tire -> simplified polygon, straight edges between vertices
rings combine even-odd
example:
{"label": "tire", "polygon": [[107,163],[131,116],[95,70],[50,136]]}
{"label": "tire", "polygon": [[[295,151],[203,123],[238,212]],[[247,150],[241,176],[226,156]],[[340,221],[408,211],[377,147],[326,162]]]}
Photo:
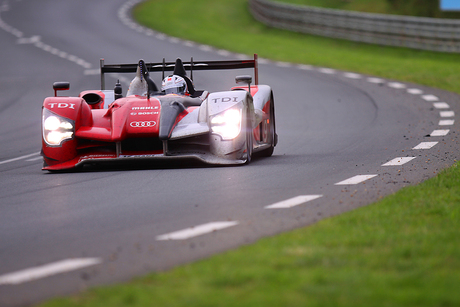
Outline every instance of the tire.
{"label": "tire", "polygon": [[278,140],[278,137],[276,133],[275,116],[275,112],[273,94],[271,95],[270,104],[270,109],[269,126],[269,130],[267,143],[269,143],[270,147],[260,152],[260,156],[264,157],[268,157],[272,156],[273,152]]}
{"label": "tire", "polygon": [[250,119],[249,110],[246,117],[246,125],[245,130],[246,128],[246,160],[245,164],[249,164],[252,160],[253,150],[253,130],[250,128],[252,127]]}

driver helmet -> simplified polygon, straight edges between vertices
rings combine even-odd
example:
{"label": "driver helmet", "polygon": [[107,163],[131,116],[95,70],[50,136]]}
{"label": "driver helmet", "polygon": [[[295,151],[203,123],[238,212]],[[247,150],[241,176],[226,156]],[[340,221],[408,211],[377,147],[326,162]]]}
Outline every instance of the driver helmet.
{"label": "driver helmet", "polygon": [[187,85],[185,79],[177,75],[171,75],[167,77],[162,81],[162,91],[163,91],[167,94],[174,94],[185,95],[187,92]]}

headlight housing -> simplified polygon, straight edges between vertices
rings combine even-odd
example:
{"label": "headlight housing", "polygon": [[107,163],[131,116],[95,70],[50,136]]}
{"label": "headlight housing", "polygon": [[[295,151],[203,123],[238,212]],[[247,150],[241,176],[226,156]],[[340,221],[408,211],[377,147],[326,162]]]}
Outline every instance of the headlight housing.
{"label": "headlight housing", "polygon": [[216,134],[221,136],[223,140],[230,140],[235,138],[239,135],[241,131],[242,113],[240,109],[232,108],[221,113],[211,117],[211,129],[212,133]]}
{"label": "headlight housing", "polygon": [[72,139],[74,135],[75,130],[75,126],[74,121],[63,117],[53,113],[44,107],[42,118],[42,124],[43,138],[46,144],[50,146],[60,146],[65,140]]}

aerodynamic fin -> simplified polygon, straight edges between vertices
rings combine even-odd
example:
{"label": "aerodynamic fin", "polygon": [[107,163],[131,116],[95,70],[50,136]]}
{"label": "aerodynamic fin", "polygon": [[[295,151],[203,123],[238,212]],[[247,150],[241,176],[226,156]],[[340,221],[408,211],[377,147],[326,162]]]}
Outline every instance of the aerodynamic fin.
{"label": "aerodynamic fin", "polygon": [[177,58],[175,63],[174,70],[173,74],[176,75],[183,77],[187,77],[185,68],[184,67],[182,60],[179,58]]}
{"label": "aerodynamic fin", "polygon": [[132,81],[129,87],[128,94],[126,95],[144,95],[146,92],[149,98],[152,93],[158,92],[158,88],[150,77],[149,72],[145,64],[144,60],[139,60],[136,72],[136,77]]}

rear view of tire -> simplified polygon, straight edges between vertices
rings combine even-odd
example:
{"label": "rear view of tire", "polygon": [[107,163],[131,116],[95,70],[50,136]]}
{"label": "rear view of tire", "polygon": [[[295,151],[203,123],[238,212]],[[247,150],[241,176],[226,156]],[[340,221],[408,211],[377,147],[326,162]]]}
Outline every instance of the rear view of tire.
{"label": "rear view of tire", "polygon": [[251,128],[251,123],[249,113],[246,117],[246,160],[245,164],[249,164],[252,160],[253,150],[253,131]]}
{"label": "rear view of tire", "polygon": [[260,152],[260,156],[264,157],[268,157],[272,156],[273,152],[278,140],[278,137],[276,133],[275,116],[275,112],[273,94],[271,95],[270,104],[270,108],[269,119],[268,123],[264,123],[262,129],[268,129],[267,134],[267,142],[270,146],[266,149]]}

